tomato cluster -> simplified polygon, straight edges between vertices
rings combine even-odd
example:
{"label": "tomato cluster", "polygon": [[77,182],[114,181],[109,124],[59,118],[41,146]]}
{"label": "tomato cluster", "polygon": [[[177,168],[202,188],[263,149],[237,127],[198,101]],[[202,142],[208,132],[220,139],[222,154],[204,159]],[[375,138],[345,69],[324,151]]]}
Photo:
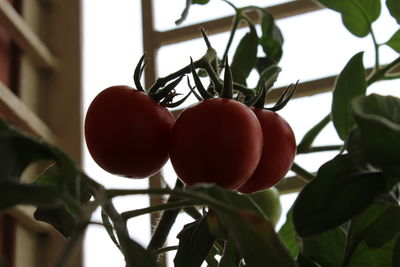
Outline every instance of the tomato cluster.
{"label": "tomato cluster", "polygon": [[96,163],[110,173],[133,178],[142,178],[150,176],[160,170],[169,158],[179,178],[189,187],[199,183],[213,183],[224,188],[246,193],[253,193],[273,186],[283,178],[290,168],[296,152],[295,137],[288,123],[275,112],[258,108],[250,108],[235,100],[224,98],[213,98],[205,99],[185,109],[175,121],[171,113],[145,93],[126,86],[113,86],[102,91],[93,101],[88,110],[85,121],[85,136],[88,149]]}

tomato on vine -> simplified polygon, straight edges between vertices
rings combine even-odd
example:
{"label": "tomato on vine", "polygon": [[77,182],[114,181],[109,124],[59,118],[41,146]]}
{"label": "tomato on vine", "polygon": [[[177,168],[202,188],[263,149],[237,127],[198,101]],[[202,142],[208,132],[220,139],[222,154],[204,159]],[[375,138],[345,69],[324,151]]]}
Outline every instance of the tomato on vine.
{"label": "tomato on vine", "polygon": [[113,174],[135,178],[142,178],[147,177],[159,171],[168,159],[168,140],[174,121],[172,114],[164,107],[160,105],[152,98],[148,95],[131,87],[121,85],[109,87],[98,94],[90,105],[86,115],[84,128],[87,147],[94,160],[100,167]]}
{"label": "tomato on vine", "polygon": [[289,124],[280,116],[276,113],[272,111],[264,109],[252,107],[253,113],[257,116],[262,128],[264,144],[261,159],[256,169],[248,181],[238,189],[239,192],[244,193],[252,193],[266,189],[278,183],[282,179],[283,179],[293,163],[296,152],[296,143],[294,134]]}
{"label": "tomato on vine", "polygon": [[232,99],[232,81],[229,66],[226,64],[224,85],[220,97],[214,98],[207,93],[194,69],[192,61],[191,69],[198,90],[205,99],[189,107],[182,112],[176,121],[171,134],[170,147],[170,158],[174,169],[178,176],[186,185],[190,186],[200,183],[212,183],[227,189],[235,189],[244,184],[254,171],[261,157],[263,142],[261,126],[255,114],[244,104]]}

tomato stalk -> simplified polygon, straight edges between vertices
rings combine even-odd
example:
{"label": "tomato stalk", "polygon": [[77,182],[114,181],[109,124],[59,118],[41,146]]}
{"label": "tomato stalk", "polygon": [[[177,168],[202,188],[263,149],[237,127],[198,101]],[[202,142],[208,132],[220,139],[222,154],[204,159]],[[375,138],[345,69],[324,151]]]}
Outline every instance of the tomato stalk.
{"label": "tomato stalk", "polygon": [[198,204],[198,202],[191,200],[178,200],[171,202],[167,202],[167,203],[154,206],[146,207],[148,208],[139,209],[128,211],[121,213],[122,217],[126,220],[139,216],[146,214],[162,211],[164,211],[176,209],[181,209],[194,206],[194,205]]}
{"label": "tomato stalk", "polygon": [[292,165],[291,170],[297,174],[298,174],[300,178],[301,178],[305,181],[308,182],[315,178],[315,176],[307,171],[303,168],[294,162]]}
{"label": "tomato stalk", "polygon": [[[147,247],[148,251],[152,252],[163,247],[165,242],[172,227],[181,209],[182,208],[178,207],[174,209],[165,210],[161,216],[157,226],[154,231],[150,241]],[[171,204],[180,200],[178,196],[170,195],[167,201],[167,204]],[[182,189],[184,185],[179,179],[177,179],[175,185],[174,189]]]}
{"label": "tomato stalk", "polygon": [[114,206],[112,202],[110,197],[108,196],[107,191],[103,186],[91,179],[85,179],[86,187],[90,193],[94,196],[95,200],[99,203],[110,218],[113,224],[119,243],[121,251],[125,258],[126,264],[128,266],[135,266],[134,259],[130,256],[129,249],[130,251],[131,242],[128,231],[126,222],[118,212]]}

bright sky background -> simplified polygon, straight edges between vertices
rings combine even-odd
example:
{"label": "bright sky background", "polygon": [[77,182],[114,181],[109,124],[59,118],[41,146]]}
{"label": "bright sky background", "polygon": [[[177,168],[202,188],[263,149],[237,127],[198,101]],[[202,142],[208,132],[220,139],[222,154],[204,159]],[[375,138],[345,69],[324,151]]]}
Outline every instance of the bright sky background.
{"label": "bright sky background", "polygon": [[[84,113],[94,97],[102,90],[110,86],[121,84],[133,86],[132,76],[134,68],[142,53],[141,7],[139,0],[83,0],[83,61]],[[341,23],[340,15],[328,10],[323,10],[278,21],[278,25],[281,29],[285,38],[284,53],[280,66],[283,70],[275,86],[283,86],[298,80],[305,81],[338,73],[355,53],[365,50],[365,64],[370,67],[373,61],[372,44],[370,37],[359,39],[348,33]],[[326,93],[321,95],[292,100],[280,113],[292,126],[299,142],[305,132],[330,111],[331,94]],[[87,232],[85,243],[85,267],[125,266],[119,251],[109,239],[105,231],[100,226],[91,226]],[[206,51],[202,41],[199,39],[161,48],[159,52],[159,73],[161,77],[186,65],[190,56],[198,58]],[[94,163],[85,147],[84,156],[85,169],[89,175],[107,187],[118,188],[147,188],[148,180],[132,180],[113,176],[105,172]],[[162,0],[154,0],[156,29],[165,30],[175,28],[174,21],[178,18],[184,6],[185,0],[166,1]],[[191,10],[188,19],[183,26],[213,18],[232,14],[232,10],[221,1],[212,0],[210,6],[194,6]],[[150,238],[149,216],[143,216],[129,221],[129,229],[133,238],[145,246]],[[295,160],[310,171],[316,171],[321,164],[333,157],[336,153],[320,153],[312,155],[300,156]],[[379,42],[385,42],[398,27],[385,13],[384,18],[374,25]],[[147,196],[118,198],[115,202],[119,211],[131,210],[148,206]],[[316,141],[316,145],[339,144],[339,140],[331,124]],[[393,93],[395,88],[400,86],[398,82],[384,82],[373,86],[373,90],[383,94]],[[227,39],[227,33],[210,36],[211,43],[221,54]],[[177,244],[176,235],[190,219],[183,215],[172,232],[169,244]],[[240,6],[244,3],[261,5],[282,3],[286,1],[237,0],[233,2]],[[389,48],[381,48],[382,63],[394,58],[396,54]],[[294,200],[295,194],[280,197],[286,212]],[[173,184],[175,179],[171,165],[166,165],[167,183]],[[247,29],[241,29],[237,35],[236,44]],[[184,93],[187,89],[183,82],[179,87]],[[100,221],[99,213],[95,213],[94,220]],[[171,3],[176,4],[176,10],[171,8]],[[173,258],[173,253],[169,258],[170,263]],[[280,223],[284,223],[284,215]]]}

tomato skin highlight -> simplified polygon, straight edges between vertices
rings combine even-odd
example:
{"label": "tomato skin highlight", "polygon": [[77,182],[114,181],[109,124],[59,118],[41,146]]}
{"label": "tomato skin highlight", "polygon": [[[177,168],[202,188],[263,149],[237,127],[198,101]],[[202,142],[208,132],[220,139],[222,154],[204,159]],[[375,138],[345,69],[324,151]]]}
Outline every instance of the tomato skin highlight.
{"label": "tomato skin highlight", "polygon": [[263,131],[263,135],[264,143],[262,156],[256,170],[247,182],[238,189],[239,192],[249,194],[269,188],[279,182],[287,173],[293,163],[296,153],[296,143],[294,134],[289,124],[280,116],[276,113],[271,111],[252,107],[251,108],[259,120]]}
{"label": "tomato skin highlight", "polygon": [[227,189],[235,189],[244,184],[254,171],[261,156],[263,141],[261,127],[254,113],[245,105],[233,100],[221,98],[210,98],[197,103],[184,110],[177,119],[172,131],[170,143],[170,158],[174,169],[178,176],[186,185],[191,186],[198,183],[212,183]]}
{"label": "tomato skin highlight", "polygon": [[89,151],[96,163],[105,170],[113,174],[134,178],[145,178],[159,171],[168,159],[168,143],[169,137],[174,121],[173,115],[164,107],[161,106],[148,95],[128,86],[113,86],[104,90],[97,95],[90,105],[86,115],[84,128],[86,143]]}

